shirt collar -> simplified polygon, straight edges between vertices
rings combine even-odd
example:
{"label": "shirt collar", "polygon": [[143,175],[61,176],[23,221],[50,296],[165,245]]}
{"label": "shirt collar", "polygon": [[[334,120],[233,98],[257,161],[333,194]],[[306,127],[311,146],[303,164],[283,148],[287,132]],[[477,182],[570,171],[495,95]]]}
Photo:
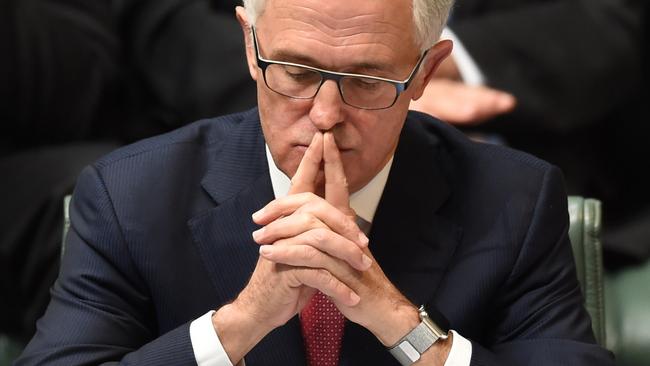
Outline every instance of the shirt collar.
{"label": "shirt collar", "polygon": [[[378,174],[367,184],[359,190],[350,195],[350,205],[357,215],[371,224],[388,177],[393,160],[392,155],[390,159]],[[266,149],[266,153],[270,176],[275,198],[280,198],[287,195],[290,187],[290,178],[283,173],[276,165],[269,150],[268,145],[265,145]]]}

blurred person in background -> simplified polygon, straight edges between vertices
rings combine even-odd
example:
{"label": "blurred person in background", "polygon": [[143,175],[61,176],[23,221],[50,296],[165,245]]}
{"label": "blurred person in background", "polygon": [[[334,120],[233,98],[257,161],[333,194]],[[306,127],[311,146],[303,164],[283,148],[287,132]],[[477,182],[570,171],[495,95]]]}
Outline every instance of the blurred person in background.
{"label": "blurred person in background", "polygon": [[120,43],[115,35],[109,1],[56,1],[2,0],[0,16],[0,187],[0,332],[20,341],[28,338],[34,331],[34,322],[40,316],[49,300],[49,289],[57,275],[63,222],[63,197],[71,192],[78,174],[83,166],[118,146],[116,129],[126,114],[121,96]]}
{"label": "blurred person in background", "polygon": [[492,141],[497,141],[534,154],[559,166],[564,171],[568,193],[593,197],[603,200],[605,264],[611,268],[648,259],[650,252],[650,186],[644,160],[650,155],[647,86],[647,47],[649,40],[643,36],[644,0],[491,1],[457,0],[446,36],[456,41],[453,52],[429,84],[423,98],[413,103],[411,107],[434,115],[460,127],[468,133]]}
{"label": "blurred person in background", "polygon": [[49,289],[57,276],[61,244],[64,196],[71,193],[81,168],[124,143],[170,130],[188,121],[247,108],[255,104],[255,90],[247,71],[240,28],[234,16],[235,1],[196,1],[174,0],[162,1],[0,0],[0,176],[0,298],[0,332],[22,342],[33,335],[35,320],[42,314],[49,299]]}
{"label": "blurred person in background", "polygon": [[256,104],[254,83],[250,80],[243,50],[244,42],[239,25],[234,16],[235,7],[241,4],[241,0],[114,0],[113,5],[119,34],[125,54],[127,78],[138,87],[130,88],[129,100],[138,106],[137,124],[131,124],[124,134],[130,140],[139,139],[168,131],[195,120],[249,109]]}

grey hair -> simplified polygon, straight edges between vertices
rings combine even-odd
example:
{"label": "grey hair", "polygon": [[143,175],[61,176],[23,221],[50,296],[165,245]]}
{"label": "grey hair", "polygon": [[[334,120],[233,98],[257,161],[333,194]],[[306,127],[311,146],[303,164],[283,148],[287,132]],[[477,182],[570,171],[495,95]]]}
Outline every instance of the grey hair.
{"label": "grey hair", "polygon": [[[412,6],[413,12],[413,18],[415,27],[416,41],[421,50],[423,51],[429,48],[438,40],[447,20],[453,1],[454,0],[413,0]],[[246,11],[250,24],[255,25],[257,18],[262,15],[266,4],[266,0],[242,0]]]}

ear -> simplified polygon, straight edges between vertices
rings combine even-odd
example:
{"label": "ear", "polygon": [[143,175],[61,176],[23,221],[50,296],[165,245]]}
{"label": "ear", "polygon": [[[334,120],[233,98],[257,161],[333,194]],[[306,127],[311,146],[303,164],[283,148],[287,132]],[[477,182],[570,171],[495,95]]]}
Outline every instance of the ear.
{"label": "ear", "polygon": [[245,42],[245,47],[247,62],[250,74],[253,80],[257,81],[258,72],[259,70],[257,66],[257,58],[255,54],[255,51],[252,38],[251,26],[248,20],[247,15],[245,9],[241,6],[236,6],[236,16],[241,26]]}
{"label": "ear", "polygon": [[421,82],[419,82],[413,87],[417,86],[414,91],[412,99],[416,100],[420,98],[429,82],[444,59],[449,58],[453,48],[453,42],[449,40],[441,40],[431,47],[428,52],[421,68],[421,75],[424,75]]}

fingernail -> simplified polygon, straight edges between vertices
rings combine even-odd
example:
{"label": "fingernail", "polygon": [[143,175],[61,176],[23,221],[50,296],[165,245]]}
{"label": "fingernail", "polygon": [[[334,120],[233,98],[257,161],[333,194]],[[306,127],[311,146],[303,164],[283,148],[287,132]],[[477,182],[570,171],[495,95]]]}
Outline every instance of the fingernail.
{"label": "fingernail", "polygon": [[372,261],[367,255],[363,254],[362,258],[362,262],[364,269],[368,269],[372,265]]}
{"label": "fingernail", "polygon": [[263,214],[264,212],[264,208],[263,208],[252,214],[252,217],[254,221],[258,220]]}
{"label": "fingernail", "polygon": [[269,256],[272,254],[273,250],[270,245],[261,245],[259,251],[260,255],[265,256]]}
{"label": "fingernail", "polygon": [[260,228],[252,233],[254,240],[258,241],[263,235],[265,231],[265,228]]}
{"label": "fingernail", "polygon": [[360,298],[356,293],[352,292],[351,294],[350,292],[350,298],[352,305],[355,305],[359,303],[360,302]]}
{"label": "fingernail", "polygon": [[365,247],[366,246],[369,244],[369,240],[367,236],[362,232],[359,232],[358,238],[360,243]]}

